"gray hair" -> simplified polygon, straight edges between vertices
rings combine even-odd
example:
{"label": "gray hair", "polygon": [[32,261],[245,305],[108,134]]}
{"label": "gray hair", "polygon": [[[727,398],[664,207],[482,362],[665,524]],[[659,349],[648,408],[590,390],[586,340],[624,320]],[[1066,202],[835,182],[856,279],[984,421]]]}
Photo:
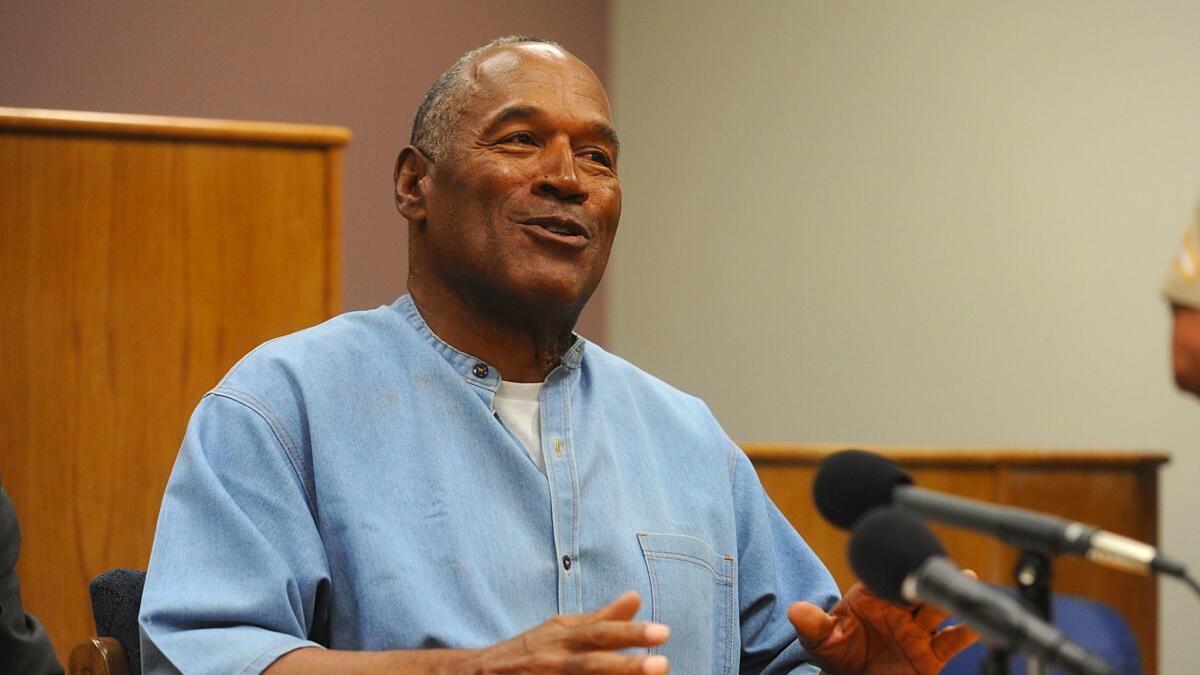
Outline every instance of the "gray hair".
{"label": "gray hair", "polygon": [[469,83],[465,75],[468,66],[485,51],[498,46],[520,43],[540,43],[562,48],[559,44],[551,40],[532,35],[512,35],[495,39],[462,55],[449,69],[442,73],[430,88],[417,111],[412,128],[410,143],[435,162],[443,158],[448,150],[450,140],[463,115],[464,94]]}

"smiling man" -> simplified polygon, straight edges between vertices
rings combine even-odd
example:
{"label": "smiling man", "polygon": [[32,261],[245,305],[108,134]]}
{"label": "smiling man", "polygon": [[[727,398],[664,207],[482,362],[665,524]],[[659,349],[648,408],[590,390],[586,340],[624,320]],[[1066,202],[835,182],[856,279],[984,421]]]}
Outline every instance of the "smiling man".
{"label": "smiling man", "polygon": [[551,42],[521,37],[501,39],[467,54],[436,82],[416,116],[411,143],[396,160],[396,205],[409,224],[409,293],[391,306],[350,314],[264,345],[247,356],[201,401],[189,426],[163,502],[142,608],[143,650],[147,671],[183,672],[632,673],[836,672],[932,673],[971,639],[962,629],[934,632],[944,616],[926,607],[895,608],[857,589],[842,601],[826,569],[765,495],[749,462],[699,400],[681,393],[572,333],[576,320],[604,273],[620,217],[619,147],[605,92],[589,67]]}

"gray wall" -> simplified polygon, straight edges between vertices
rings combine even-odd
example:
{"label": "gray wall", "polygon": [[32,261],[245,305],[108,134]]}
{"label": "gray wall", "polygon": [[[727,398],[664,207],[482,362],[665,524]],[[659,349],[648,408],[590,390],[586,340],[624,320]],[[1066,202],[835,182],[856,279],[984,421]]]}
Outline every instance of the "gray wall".
{"label": "gray wall", "polygon": [[[1165,475],[1163,544],[1199,567],[1200,402],[1176,394],[1169,381],[1168,314],[1156,290],[1200,189],[1200,3],[1044,2],[652,3],[614,2],[612,88],[623,146],[624,217],[614,259],[608,329],[611,348],[679,387],[705,398],[735,439],[900,444],[1164,448],[1176,457]],[[1181,585],[1162,583],[1165,674],[1193,673],[1200,604]]]}
{"label": "gray wall", "polygon": [[[463,52],[502,34],[533,33],[556,39],[593,66],[602,78],[607,74],[607,0],[444,0],[436,2],[278,0],[175,2],[124,0],[112,2],[0,1],[0,106],[10,106],[334,124],[350,126],[356,137],[345,153],[344,302],[346,309],[366,308],[389,302],[405,290],[407,226],[392,206],[391,171],[395,155],[407,142],[413,113],[431,82]],[[603,338],[603,291],[582,321],[580,330],[591,338]]]}

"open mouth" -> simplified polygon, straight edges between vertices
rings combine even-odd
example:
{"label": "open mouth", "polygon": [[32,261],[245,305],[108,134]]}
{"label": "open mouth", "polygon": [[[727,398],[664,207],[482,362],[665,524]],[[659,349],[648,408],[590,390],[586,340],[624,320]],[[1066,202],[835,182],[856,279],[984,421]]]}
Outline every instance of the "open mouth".
{"label": "open mouth", "polygon": [[522,224],[529,226],[534,233],[541,235],[545,238],[576,246],[585,245],[589,237],[588,231],[577,221],[568,217],[549,216],[523,219]]}

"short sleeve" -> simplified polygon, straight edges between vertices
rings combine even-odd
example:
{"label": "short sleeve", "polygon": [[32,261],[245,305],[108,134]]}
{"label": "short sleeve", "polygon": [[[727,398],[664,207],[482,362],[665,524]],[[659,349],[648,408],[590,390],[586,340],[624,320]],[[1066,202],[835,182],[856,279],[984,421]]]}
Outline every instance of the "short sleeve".
{"label": "short sleeve", "polygon": [[766,494],[749,459],[739,448],[734,447],[732,482],[737,513],[738,541],[738,583],[740,619],[742,638],[742,671],[765,674],[788,673],[817,673],[786,615],[787,607],[795,601],[806,600],[829,610],[841,597],[835,582],[826,567],[786,519]]}
{"label": "short sleeve", "polygon": [[317,608],[323,606],[329,575],[314,508],[296,469],[296,453],[288,434],[265,408],[234,393],[211,393],[202,400],[190,422],[163,499],[140,612],[143,664],[146,672],[225,673],[259,673],[287,651],[318,644],[309,638],[326,620]]}

